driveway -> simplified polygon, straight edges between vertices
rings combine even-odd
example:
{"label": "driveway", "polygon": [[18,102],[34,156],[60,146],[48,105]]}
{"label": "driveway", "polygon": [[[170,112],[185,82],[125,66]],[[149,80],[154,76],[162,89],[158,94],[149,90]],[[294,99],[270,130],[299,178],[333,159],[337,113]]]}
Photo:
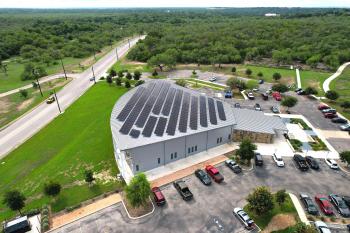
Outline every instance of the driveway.
{"label": "driveway", "polygon": [[336,171],[330,170],[320,159],[321,170],[317,171],[299,172],[291,158],[284,158],[286,164],[286,168],[277,168],[270,156],[264,156],[264,167],[259,167],[251,171],[245,171],[241,174],[236,175],[222,163],[218,168],[225,178],[225,182],[222,184],[213,183],[210,187],[205,186],[193,175],[184,178],[194,195],[194,200],[187,202],[183,201],[171,183],[161,187],[167,200],[167,205],[163,207],[157,207],[153,214],[140,220],[130,220],[127,216],[121,204],[114,205],[94,214],[58,229],[52,232],[92,232],[150,232],[154,233],[181,232],[247,232],[237,218],[233,216],[232,212],[233,208],[238,206],[242,207],[246,203],[245,198],[255,187],[264,185],[268,186],[274,191],[281,189],[285,189],[298,195],[301,192],[306,193],[312,196],[319,193],[327,194],[332,193],[336,193],[344,195],[349,195],[349,191],[345,183],[349,183],[349,177],[341,171]]}

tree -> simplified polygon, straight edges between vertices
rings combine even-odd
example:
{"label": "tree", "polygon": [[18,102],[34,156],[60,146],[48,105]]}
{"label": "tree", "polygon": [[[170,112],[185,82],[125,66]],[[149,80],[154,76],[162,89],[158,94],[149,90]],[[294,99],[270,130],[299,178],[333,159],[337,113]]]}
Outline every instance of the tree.
{"label": "tree", "polygon": [[341,161],[347,163],[348,167],[350,163],[350,151],[344,151],[339,154]]}
{"label": "tree", "polygon": [[246,74],[246,75],[250,76],[252,74],[252,70],[248,68],[248,70],[247,68],[245,72]]}
{"label": "tree", "polygon": [[24,195],[18,191],[16,190],[12,190],[14,191],[9,191],[5,193],[3,201],[3,205],[4,204],[13,211],[19,211],[20,215],[21,213],[21,211],[20,211],[25,205],[25,201],[26,199]]}
{"label": "tree", "polygon": [[226,85],[230,87],[232,89],[239,88],[241,90],[246,89],[247,85],[248,84],[244,81],[240,79],[233,77],[229,78],[226,82]]}
{"label": "tree", "polygon": [[236,71],[236,67],[232,67],[231,70],[232,73],[235,73]]}
{"label": "tree", "polygon": [[277,72],[273,74],[273,79],[276,81],[280,80],[282,77],[280,73]]}
{"label": "tree", "polygon": [[[7,64],[6,64],[2,61],[0,59],[0,68],[4,73],[6,77],[8,75],[7,70],[8,72],[8,68]],[[1,59],[1,55],[0,57]]]}
{"label": "tree", "polygon": [[280,205],[282,205],[285,201],[287,197],[287,195],[286,190],[282,189],[283,190],[279,190],[276,194],[276,202]]}
{"label": "tree", "polygon": [[147,179],[145,174],[141,173],[140,173],[136,175],[135,175],[125,189],[126,195],[126,197],[129,203],[134,207],[138,207],[143,205],[146,204],[150,194],[151,194],[151,189],[149,181]]}
{"label": "tree", "polygon": [[256,75],[260,78],[264,77],[263,76],[263,73],[261,72],[260,72]]}
{"label": "tree", "polygon": [[117,86],[121,86],[122,84],[121,78],[117,77],[119,78],[116,78],[116,84]]}
{"label": "tree", "polygon": [[131,86],[129,81],[127,80],[125,83],[125,87],[128,88],[132,87]]}
{"label": "tree", "polygon": [[247,200],[248,204],[248,208],[255,212],[258,215],[266,214],[272,210],[274,206],[273,200],[273,196],[267,187],[263,186],[257,188],[252,192],[254,193],[249,194],[246,200]]}
{"label": "tree", "polygon": [[289,90],[287,86],[283,84],[276,84],[272,86],[272,90],[275,91],[282,93],[284,93],[288,91]]}
{"label": "tree", "polygon": [[113,81],[111,76],[109,74],[106,79],[107,82],[110,86]]}
{"label": "tree", "polygon": [[305,223],[301,222],[297,223],[294,227],[294,231],[292,232],[299,233],[315,233],[319,232],[315,229],[315,227],[311,225],[306,225]]}
{"label": "tree", "polygon": [[42,66],[34,66],[34,64],[30,63],[29,63],[25,65],[24,70],[21,75],[21,80],[31,80],[43,77],[44,76],[48,74]]}
{"label": "tree", "polygon": [[250,139],[246,138],[244,138],[241,143],[240,142],[239,148],[236,152],[236,154],[241,158],[239,159],[245,160],[249,163],[252,158],[253,158],[255,154],[254,150],[258,149],[257,148],[256,145],[252,143]]}
{"label": "tree", "polygon": [[342,110],[345,111],[349,109],[350,107],[350,101],[345,101],[343,102],[342,102],[340,106],[344,109]]}
{"label": "tree", "polygon": [[28,97],[28,91],[25,89],[20,89],[19,92],[21,97],[26,98]]}
{"label": "tree", "polygon": [[179,80],[176,80],[175,84],[179,85],[180,86],[185,87],[186,85],[186,80],[182,79],[177,79]]}
{"label": "tree", "polygon": [[246,83],[247,90],[248,89],[250,89],[251,90],[255,88],[258,88],[259,85],[257,80],[256,80],[250,79],[252,80],[248,80]]}
{"label": "tree", "polygon": [[[176,58],[174,54],[172,52],[175,50],[173,49],[168,49],[166,52],[152,56],[147,62],[150,66],[154,66],[159,67],[160,70],[163,71],[164,66],[169,67],[170,69],[174,67],[176,64]],[[171,51],[171,52],[168,51],[172,50]]]}
{"label": "tree", "polygon": [[308,87],[305,89],[305,93],[308,95],[317,95],[318,93],[318,91],[313,87]]}
{"label": "tree", "polygon": [[134,73],[134,77],[133,75],[134,80],[139,80],[141,77],[142,73],[140,71],[136,70]]}
{"label": "tree", "polygon": [[91,184],[95,179],[93,175],[93,171],[91,170],[86,170],[84,173],[85,177],[85,181],[91,185]]}
{"label": "tree", "polygon": [[113,69],[112,68],[109,72],[109,74],[111,77],[115,77],[117,74],[117,72]]}
{"label": "tree", "polygon": [[126,77],[129,81],[130,79],[131,81],[132,77],[131,73],[127,72]]}
{"label": "tree", "polygon": [[54,197],[58,195],[59,194],[61,190],[61,186],[60,184],[56,182],[50,181],[49,183],[45,183],[44,188],[44,193],[45,195]]}
{"label": "tree", "polygon": [[121,78],[125,77],[124,76],[124,75],[123,71],[119,71],[118,73],[118,77]]}
{"label": "tree", "polygon": [[297,103],[298,102],[297,98],[291,96],[288,96],[284,97],[281,103],[282,106],[287,107],[287,111],[289,111],[289,107],[290,108],[294,107]]}
{"label": "tree", "polygon": [[158,76],[158,72],[156,70],[155,68],[152,74],[153,78],[154,77]]}
{"label": "tree", "polygon": [[325,95],[326,98],[332,101],[334,101],[339,98],[339,94],[335,91],[334,90],[330,90],[326,92]]}

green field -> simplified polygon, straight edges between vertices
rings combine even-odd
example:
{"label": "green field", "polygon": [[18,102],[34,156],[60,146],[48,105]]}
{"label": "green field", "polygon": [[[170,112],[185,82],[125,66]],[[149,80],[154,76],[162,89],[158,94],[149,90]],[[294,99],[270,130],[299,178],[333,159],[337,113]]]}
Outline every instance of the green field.
{"label": "green field", "polygon": [[0,98],[0,128],[4,126],[10,122],[14,120],[42,102],[46,100],[50,95],[53,90],[58,91],[72,79],[66,80],[63,78],[46,82],[41,84],[43,94],[43,98],[41,95],[39,89],[30,88],[25,90],[29,91],[28,92],[28,98],[21,97],[20,93],[16,93]]}
{"label": "green field", "polygon": [[133,72],[137,70],[138,70],[141,72],[151,72],[154,70],[146,64],[142,63],[134,63],[130,61],[125,58],[123,58],[119,60],[111,67],[116,71],[126,70],[129,72]]}
{"label": "green field", "polygon": [[318,95],[316,96],[322,96],[324,95],[323,86],[322,88],[323,83],[326,79],[332,75],[332,74],[327,72],[309,71],[300,71],[301,80],[302,88],[313,87],[317,89],[318,91]]}
{"label": "green field", "polygon": [[[40,207],[44,204],[51,203],[53,211],[58,211],[68,206],[72,206],[85,200],[120,187],[121,183],[113,180],[118,171],[114,157],[111,133],[109,121],[112,109],[117,99],[128,90],[122,87],[110,86],[104,81],[94,86],[71,106],[61,115],[5,158],[0,161],[0,194],[13,189],[17,189],[24,193],[28,200],[25,210]],[[42,195],[43,184],[50,180],[59,181],[64,188],[59,197],[54,201]],[[88,168],[99,174],[96,184],[90,188],[83,180],[83,171]],[[0,220],[12,217],[17,214],[9,210],[0,202]]]}

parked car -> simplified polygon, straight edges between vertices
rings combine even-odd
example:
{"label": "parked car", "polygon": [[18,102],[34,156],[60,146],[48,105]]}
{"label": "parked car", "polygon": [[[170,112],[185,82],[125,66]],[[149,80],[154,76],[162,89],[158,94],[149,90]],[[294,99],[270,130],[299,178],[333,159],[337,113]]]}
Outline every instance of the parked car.
{"label": "parked car", "polygon": [[323,114],[328,113],[334,113],[335,115],[336,111],[337,110],[330,108],[326,109],[321,110],[321,111]]}
{"label": "parked car", "polygon": [[300,194],[300,198],[302,201],[308,213],[314,215],[318,215],[319,213],[319,212],[316,206],[311,198],[312,197],[310,197],[306,194]]}
{"label": "parked car", "polygon": [[343,196],[342,198],[348,207],[350,208],[350,196]]}
{"label": "parked car", "polygon": [[234,208],[233,214],[244,224],[246,229],[250,229],[254,228],[254,222],[242,208],[236,207],[238,208]]}
{"label": "parked car", "polygon": [[315,200],[316,202],[319,206],[323,213],[327,215],[333,215],[334,213],[330,203],[326,195],[319,194],[315,196]]}
{"label": "parked car", "polygon": [[280,113],[279,108],[276,106],[272,106],[271,109],[272,112],[277,114]]}
{"label": "parked car", "polygon": [[275,100],[280,101],[281,101],[282,97],[280,93],[278,92],[273,92],[272,95]]}
{"label": "parked car", "polygon": [[330,194],[329,197],[329,198],[336,208],[339,214],[343,216],[344,217],[350,217],[350,211],[348,207],[342,198],[338,195],[334,194]]}
{"label": "parked car", "polygon": [[339,169],[337,162],[335,160],[326,158],[325,161],[328,166],[332,169],[336,169],[335,170]]}
{"label": "parked car", "polygon": [[340,129],[343,131],[350,131],[350,123],[346,123],[348,124],[340,125]]}
{"label": "parked car", "polygon": [[55,97],[54,96],[50,96],[46,101],[47,104],[50,104],[54,102],[55,101]]}
{"label": "parked car", "polygon": [[262,109],[260,105],[261,104],[256,103],[254,107],[255,110],[258,111],[262,111]]}
{"label": "parked car", "polygon": [[226,91],[225,92],[225,98],[232,98],[232,91],[228,90]]}
{"label": "parked car", "polygon": [[297,92],[302,90],[302,88],[298,88],[296,89],[295,90],[296,94]]}
{"label": "parked car", "polygon": [[296,163],[297,163],[298,167],[301,171],[306,171],[310,168],[308,166],[305,158],[299,154],[295,154],[293,158]]}
{"label": "parked car", "polygon": [[318,232],[323,233],[331,233],[330,229],[328,228],[327,224],[323,223],[325,222],[319,221],[315,221],[314,224]]}
{"label": "parked car", "polygon": [[235,103],[234,106],[236,108],[240,108],[240,106],[241,108],[240,103]]}
{"label": "parked car", "polygon": [[151,190],[153,194],[153,196],[155,203],[159,206],[164,205],[166,202],[166,200],[159,187],[153,187]]}
{"label": "parked car", "polygon": [[253,100],[255,99],[255,97],[253,93],[251,92],[250,91],[247,95],[248,99]]}
{"label": "parked car", "polygon": [[220,183],[225,180],[224,179],[224,178],[220,173],[218,169],[211,165],[207,165],[205,168],[206,171],[211,177],[215,182]]}
{"label": "parked car", "polygon": [[195,172],[195,176],[205,185],[210,185],[211,183],[211,179],[208,175],[207,173],[200,169],[197,169]]}
{"label": "parked car", "polygon": [[346,124],[348,121],[345,119],[340,117],[336,117],[331,120],[333,123],[339,123]]}
{"label": "parked car", "polygon": [[324,104],[320,104],[318,107],[318,110],[322,110],[329,109],[331,108],[329,106]]}
{"label": "parked car", "polygon": [[213,82],[217,80],[217,78],[216,77],[212,77],[208,79],[210,80],[208,81]]}
{"label": "parked car", "polygon": [[296,92],[298,95],[305,95],[307,93],[303,90],[300,90]]}
{"label": "parked car", "polygon": [[339,116],[335,113],[324,113],[324,117],[330,119],[336,118]]}
{"label": "parked car", "polygon": [[263,100],[267,101],[268,99],[268,94],[264,93],[261,94]]}
{"label": "parked car", "polygon": [[261,154],[257,152],[255,154],[255,165],[258,166],[263,166],[263,159]]}
{"label": "parked car", "polygon": [[242,170],[240,166],[233,160],[231,159],[229,159],[225,161],[226,166],[228,166],[234,173],[238,173],[237,174],[242,172]]}
{"label": "parked car", "polygon": [[259,79],[258,82],[259,84],[263,84],[264,82],[264,80],[263,79]]}
{"label": "parked car", "polygon": [[178,180],[173,182],[174,186],[181,196],[182,196],[183,200],[188,201],[192,199],[193,199],[193,195],[186,184],[183,180]]}
{"label": "parked car", "polygon": [[276,152],[272,155],[273,159],[278,167],[284,167],[285,165],[281,155],[278,153]]}
{"label": "parked car", "polygon": [[308,163],[309,167],[315,170],[318,170],[319,169],[319,165],[316,159],[310,156],[306,156],[305,158],[307,163]]}

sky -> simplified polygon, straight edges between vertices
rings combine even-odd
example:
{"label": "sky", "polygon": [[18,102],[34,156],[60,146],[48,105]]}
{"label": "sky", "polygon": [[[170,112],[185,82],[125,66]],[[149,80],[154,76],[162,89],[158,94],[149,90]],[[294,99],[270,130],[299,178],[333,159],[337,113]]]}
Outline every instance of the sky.
{"label": "sky", "polygon": [[0,8],[108,8],[110,7],[115,8],[138,7],[271,7],[344,7],[350,7],[350,0],[0,0]]}

